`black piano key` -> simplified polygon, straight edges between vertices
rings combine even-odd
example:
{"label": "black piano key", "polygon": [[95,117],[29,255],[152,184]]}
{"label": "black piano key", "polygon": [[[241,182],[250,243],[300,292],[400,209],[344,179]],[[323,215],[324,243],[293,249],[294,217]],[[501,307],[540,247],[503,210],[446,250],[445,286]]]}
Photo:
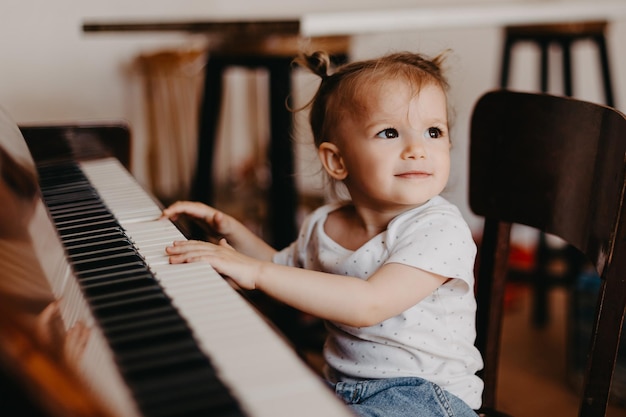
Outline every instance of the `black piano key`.
{"label": "black piano key", "polygon": [[167,306],[171,304],[169,299],[163,293],[154,293],[152,294],[140,296],[129,299],[125,299],[106,302],[91,306],[94,313],[97,318],[104,317],[108,318],[113,317],[122,317],[128,314],[144,309],[151,310],[158,307]]}
{"label": "black piano key", "polygon": [[138,263],[143,263],[143,258],[132,250],[131,252],[90,259],[80,259],[73,262],[73,265],[79,274],[82,272],[88,273],[94,271],[101,271],[107,269],[118,269]]}
{"label": "black piano key", "polygon": [[70,161],[66,161],[65,163],[60,163],[49,165],[39,165],[38,168],[39,172],[42,177],[40,181],[42,183],[46,183],[48,182],[53,183],[58,182],[57,179],[61,177],[74,177],[80,173],[79,167],[74,163]]}
{"label": "black piano key", "polygon": [[[152,331],[148,333],[145,328],[138,332],[126,332],[125,336],[107,334],[107,338],[120,354],[120,365],[124,370],[126,377],[136,389],[142,409],[152,409],[150,415],[158,411],[159,415],[179,415],[184,410],[198,412],[210,412],[210,415],[220,415],[218,410],[225,409],[238,412],[233,415],[241,415],[237,403],[232,399],[207,360],[194,344],[189,344],[182,350],[180,344],[190,340],[187,330],[183,323],[173,323],[166,326],[153,326]],[[166,408],[172,403],[184,402],[185,406],[171,409]],[[164,351],[163,346],[172,345],[171,352]],[[181,378],[181,384],[171,384]],[[167,384],[162,383],[164,377],[168,380]],[[164,343],[154,343],[162,338]],[[155,346],[161,346],[155,353]]]}
{"label": "black piano key", "polygon": [[89,275],[90,276],[77,277],[78,282],[80,283],[82,288],[88,289],[92,286],[106,285],[120,281],[139,279],[146,279],[153,280],[154,278],[152,274],[139,267],[135,264],[122,271],[117,270],[112,272],[106,271]]}
{"label": "black piano key", "polygon": [[52,207],[48,207],[48,210],[53,217],[56,218],[65,214],[77,213],[86,212],[90,210],[98,209],[102,209],[102,203],[97,200],[86,200],[81,202],[76,201],[57,204],[56,206]]}
{"label": "black piano key", "polygon": [[95,235],[87,235],[71,237],[67,237],[64,241],[64,245],[67,250],[71,250],[77,247],[94,246],[101,244],[107,244],[114,241],[120,242],[121,245],[123,242],[130,243],[130,239],[126,236],[119,229],[115,230],[102,231]]}
{"label": "black piano key", "polygon": [[114,265],[106,264],[97,268],[86,269],[79,270],[75,267],[75,272],[79,281],[84,281],[96,279],[100,279],[102,277],[110,275],[122,274],[129,271],[134,271],[138,269],[142,269],[145,270],[145,264],[140,256],[135,255],[130,262],[127,262]]}
{"label": "black piano key", "polygon": [[76,213],[59,213],[55,215],[55,222],[58,227],[60,227],[66,224],[85,222],[92,222],[105,219],[115,221],[114,216],[107,210],[100,208],[95,208],[90,210],[86,210]]}
{"label": "black piano key", "polygon": [[87,181],[83,181],[79,182],[75,182],[63,184],[59,184],[58,186],[50,186],[42,188],[42,194],[47,201],[59,201],[65,199],[69,201],[77,196],[89,195],[93,197],[97,195],[97,194]]}
{"label": "black piano key", "polygon": [[151,275],[142,271],[132,271],[122,276],[115,274],[104,278],[79,281],[84,294],[88,296],[95,296],[135,289],[139,288],[143,288],[154,285],[154,280]]}
{"label": "black piano key", "polygon": [[93,257],[110,257],[114,256],[127,255],[130,251],[134,250],[132,245],[127,244],[124,246],[113,246],[103,245],[103,247],[92,247],[86,248],[74,249],[71,255],[73,259],[77,262],[83,260],[93,259]]}
{"label": "black piano key", "polygon": [[109,303],[112,301],[117,302],[121,302],[125,300],[135,299],[138,297],[145,297],[162,291],[161,288],[154,284],[147,286],[143,286],[135,288],[92,295],[85,293],[85,295],[90,304],[96,307],[100,305]]}
{"label": "black piano key", "polygon": [[127,352],[136,352],[150,349],[150,347],[156,344],[161,344],[166,345],[170,343],[175,343],[180,340],[188,339],[192,334],[184,321],[175,319],[156,324],[154,321],[150,327],[145,321],[146,326],[140,329],[135,329],[131,331],[107,331],[105,328],[105,333],[110,344],[115,350],[121,352],[122,356]]}
{"label": "black piano key", "polygon": [[72,190],[65,193],[56,193],[48,194],[42,191],[42,195],[46,202],[46,205],[54,208],[60,205],[68,203],[73,201],[80,202],[97,201],[97,195],[94,190],[87,188],[82,188],[82,187],[78,190]]}
{"label": "black piano key", "polygon": [[77,256],[88,253],[93,253],[102,250],[132,246],[132,243],[127,238],[118,236],[111,236],[110,238],[104,237],[98,237],[98,239],[83,239],[72,243],[65,246],[67,253],[71,256]]}
{"label": "black piano key", "polygon": [[90,222],[81,222],[64,225],[60,225],[57,230],[62,237],[67,234],[86,233],[99,230],[103,228],[114,227],[117,223],[112,219],[103,219],[98,221]]}
{"label": "black piano key", "polygon": [[178,390],[165,390],[157,395],[151,396],[147,398],[141,397],[140,402],[142,409],[147,410],[150,415],[154,417],[166,417],[170,416],[183,417],[202,417],[206,416],[219,417],[242,416],[241,411],[238,405],[229,395],[222,384],[213,384],[207,379],[207,383],[199,383],[179,386]]}
{"label": "black piano key", "polygon": [[158,317],[162,315],[176,314],[174,307],[169,303],[165,303],[161,304],[155,304],[148,307],[144,306],[140,309],[133,311],[128,311],[123,315],[102,315],[99,319],[99,323],[102,328],[110,329],[114,329],[115,326],[122,325],[135,320],[148,320],[153,317]]}
{"label": "black piano key", "polygon": [[[119,366],[125,369],[127,373],[132,373],[147,367],[153,367],[155,362],[162,360],[163,357],[171,357],[181,355],[185,355],[189,352],[198,352],[196,341],[192,338],[184,338],[165,344],[160,343],[141,350],[134,351],[126,351],[123,355],[119,355],[118,360]],[[126,323],[111,323],[107,326],[108,332],[115,332],[118,327],[123,330],[126,328]],[[143,316],[139,321],[135,321],[140,325],[145,320],[151,320]]]}
{"label": "black piano key", "polygon": [[[163,310],[148,316],[138,317],[132,320],[127,320],[124,322],[113,323],[111,322],[105,326],[105,330],[108,337],[113,338],[123,339],[130,335],[130,337],[136,337],[135,334],[153,328],[161,328],[173,324],[179,323],[181,319],[177,316],[170,313],[172,312]],[[156,346],[162,348],[168,347],[165,345],[160,344]]]}
{"label": "black piano key", "polygon": [[117,237],[129,240],[118,224],[114,226],[106,227],[97,230],[85,231],[75,231],[72,233],[67,232],[59,236],[64,245],[68,245],[72,246],[80,243],[89,241],[89,239],[96,239],[100,238],[104,239],[108,239],[112,237]]}
{"label": "black piano key", "polygon": [[[182,401],[196,401],[193,409],[215,411],[219,408],[237,408],[236,402],[228,395],[227,390],[220,381],[205,357],[196,350],[190,350],[186,355],[170,355],[166,357],[154,358],[152,363],[143,363],[139,366],[135,365],[129,368],[129,378],[133,380],[139,397],[146,407],[152,407],[157,405],[166,406],[162,400],[167,397],[167,403]],[[167,375],[167,380],[171,384],[165,384],[163,378],[154,378],[158,375]]]}
{"label": "black piano key", "polygon": [[[185,337],[178,340],[172,341],[169,344],[172,348],[170,353],[166,354],[160,350],[158,355],[151,354],[150,349],[145,349],[130,351],[128,356],[134,355],[137,359],[134,361],[125,360],[124,365],[125,372],[128,378],[135,380],[142,394],[149,396],[157,393],[168,387],[159,381],[160,376],[166,374],[173,378],[180,376],[188,375],[197,378],[196,382],[203,380],[208,376],[212,379],[215,379],[216,372],[205,356],[194,346],[189,346],[185,349],[181,349],[181,344],[176,342],[187,340]],[[138,357],[137,353],[141,353],[144,356]],[[127,355],[120,355],[123,359]],[[200,372],[195,373],[196,369]]]}
{"label": "black piano key", "polygon": [[[46,198],[50,198],[56,195],[60,195],[83,190],[93,190],[87,179],[78,179],[68,178],[68,176],[60,176],[52,181],[41,183],[39,184],[42,188],[42,193]],[[65,178],[66,182],[60,182]]]}

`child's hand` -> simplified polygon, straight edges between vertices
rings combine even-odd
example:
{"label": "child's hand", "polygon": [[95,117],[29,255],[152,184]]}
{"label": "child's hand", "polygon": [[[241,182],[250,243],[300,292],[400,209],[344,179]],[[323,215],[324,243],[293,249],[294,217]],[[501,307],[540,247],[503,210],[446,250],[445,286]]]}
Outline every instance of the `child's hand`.
{"label": "child's hand", "polygon": [[37,319],[35,331],[39,339],[52,350],[54,355],[57,360],[63,360],[74,366],[79,363],[86,346],[90,333],[90,329],[81,321],[76,322],[66,333],[64,326],[59,304],[59,301],[54,301],[47,306],[39,315]]}
{"label": "child's hand", "polygon": [[53,301],[38,315],[35,324],[35,332],[39,340],[45,345],[51,348],[54,354],[56,359],[62,359],[66,335],[63,321],[60,310],[59,301]]}
{"label": "child's hand", "polygon": [[217,234],[221,236],[228,236],[232,231],[233,223],[237,222],[234,218],[203,203],[187,201],[180,201],[175,203],[163,210],[161,218],[168,218],[172,220],[177,220],[182,213],[195,219],[203,221]]}
{"label": "child's hand", "polygon": [[[242,223],[233,217],[203,203],[186,201],[179,201],[164,209],[161,218],[168,218],[175,221],[180,215],[186,215],[207,225],[209,230],[204,230],[207,234],[207,238],[212,242],[216,243],[223,238],[227,239],[229,243],[228,246],[232,245],[239,253],[255,258],[259,260],[271,261],[274,254],[275,250],[252,232]],[[175,263],[179,263],[175,258]],[[180,262],[189,262],[185,260]]]}
{"label": "child's hand", "polygon": [[208,262],[219,273],[232,279],[242,288],[251,290],[256,288],[256,279],[258,278],[261,266],[263,262],[239,253],[228,244],[225,239],[221,239],[218,245],[206,242],[190,240],[188,241],[176,241],[170,246],[166,247],[166,252],[170,257],[170,263],[174,264],[194,262]]}
{"label": "child's hand", "polygon": [[64,349],[65,358],[72,364],[79,364],[88,342],[91,331],[82,321],[78,321],[67,331]]}

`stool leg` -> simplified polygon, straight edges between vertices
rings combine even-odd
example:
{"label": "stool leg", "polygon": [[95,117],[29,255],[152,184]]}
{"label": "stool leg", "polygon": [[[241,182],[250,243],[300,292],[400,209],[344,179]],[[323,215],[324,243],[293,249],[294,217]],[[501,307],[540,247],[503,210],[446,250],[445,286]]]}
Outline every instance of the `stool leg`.
{"label": "stool leg", "polygon": [[293,241],[297,234],[295,219],[296,213],[297,198],[294,175],[294,168],[292,142],[292,115],[286,104],[291,92],[291,59],[277,59],[270,65],[270,130],[271,136],[269,148],[269,161],[271,161],[271,183],[269,193],[269,221],[274,247],[281,249]]}
{"label": "stool leg", "polygon": [[[545,245],[545,235],[540,232],[537,244],[537,262],[532,279],[533,293],[533,307],[532,316],[533,324],[538,327],[543,327],[548,322],[547,295],[547,282],[544,273],[545,268],[543,264],[545,256],[547,256],[547,249]],[[540,54],[540,86],[541,92],[548,93],[549,83],[548,81],[549,77],[548,69],[549,63],[549,51],[550,41],[543,39],[539,40]]]}
{"label": "stool leg", "polygon": [[571,54],[571,42],[567,40],[563,40],[561,43],[562,53],[563,79],[564,96],[573,97],[572,77]]}
{"label": "stool leg", "polygon": [[500,87],[504,89],[508,87],[509,76],[511,57],[511,51],[515,42],[511,37],[505,35],[505,40],[503,48],[502,57],[501,69],[500,76]]}
{"label": "stool leg", "polygon": [[224,65],[220,60],[209,58],[205,68],[205,74],[203,98],[199,116],[199,132],[196,171],[191,199],[212,205],[214,199],[213,190],[213,180],[212,175],[214,151],[215,147],[218,119],[219,121],[222,95],[222,80]]}
{"label": "stool leg", "polygon": [[533,307],[532,316],[533,324],[540,328],[545,327],[549,320],[548,304],[549,276],[547,264],[550,250],[547,245],[545,234],[540,233],[536,251],[536,267],[532,278],[533,282]]}
{"label": "stool leg", "polygon": [[548,56],[549,42],[545,40],[541,40],[540,43],[540,91],[544,93],[548,93],[548,61],[549,57]]}
{"label": "stool leg", "polygon": [[597,44],[600,57],[602,74],[604,87],[605,99],[606,105],[611,107],[615,106],[611,79],[610,68],[608,54],[605,37],[603,36],[599,36],[595,38],[596,45]]}

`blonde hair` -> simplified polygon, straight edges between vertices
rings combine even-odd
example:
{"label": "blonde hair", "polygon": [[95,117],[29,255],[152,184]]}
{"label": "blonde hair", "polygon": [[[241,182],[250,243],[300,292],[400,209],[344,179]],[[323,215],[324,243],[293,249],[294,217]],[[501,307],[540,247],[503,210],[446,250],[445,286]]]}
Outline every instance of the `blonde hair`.
{"label": "blonde hair", "polygon": [[302,55],[296,59],[295,63],[308,69],[321,78],[321,83],[314,97],[306,107],[310,107],[309,121],[316,147],[330,138],[332,129],[338,124],[343,112],[357,109],[363,97],[374,84],[391,79],[405,79],[416,95],[423,85],[433,83],[440,86],[445,92],[449,88],[447,80],[443,73],[442,64],[445,57],[445,52],[431,59],[421,54],[405,52],[392,53],[379,58],[349,63],[339,67],[331,74],[330,58],[326,52],[319,51],[309,55]]}

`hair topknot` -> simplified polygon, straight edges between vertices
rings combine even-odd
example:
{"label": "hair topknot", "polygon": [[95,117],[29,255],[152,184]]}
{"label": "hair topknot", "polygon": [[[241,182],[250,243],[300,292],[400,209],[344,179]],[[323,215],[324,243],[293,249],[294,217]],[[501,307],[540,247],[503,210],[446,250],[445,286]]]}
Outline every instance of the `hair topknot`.
{"label": "hair topknot", "polygon": [[330,57],[326,52],[322,51],[318,51],[307,55],[303,54],[295,59],[295,63],[301,66],[306,68],[313,73],[319,76],[323,79],[327,78],[329,76],[330,64]]}

